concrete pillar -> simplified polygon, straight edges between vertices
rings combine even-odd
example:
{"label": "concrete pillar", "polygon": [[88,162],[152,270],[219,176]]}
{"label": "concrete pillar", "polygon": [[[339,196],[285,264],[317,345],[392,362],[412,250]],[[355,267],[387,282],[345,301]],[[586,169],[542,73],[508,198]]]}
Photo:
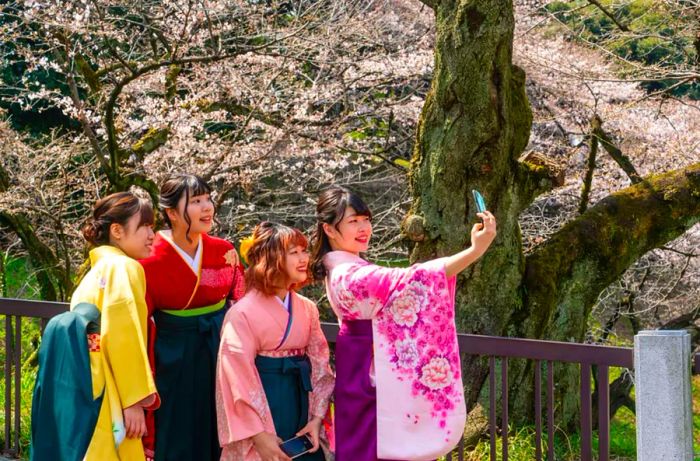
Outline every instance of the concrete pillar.
{"label": "concrete pillar", "polygon": [[640,331],[634,340],[635,387],[637,444],[637,461],[693,461],[692,409],[691,390],[691,346],[690,335],[685,331]]}

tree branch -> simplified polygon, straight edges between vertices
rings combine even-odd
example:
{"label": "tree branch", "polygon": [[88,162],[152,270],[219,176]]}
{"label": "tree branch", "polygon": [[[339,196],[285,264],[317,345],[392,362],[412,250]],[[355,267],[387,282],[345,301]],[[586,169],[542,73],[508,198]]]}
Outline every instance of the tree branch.
{"label": "tree branch", "polygon": [[518,208],[521,210],[525,208],[539,195],[561,186],[565,184],[565,171],[563,167],[543,154],[534,151],[530,151],[519,159],[516,174],[516,182],[519,186],[520,190],[519,199],[521,203]]}
{"label": "tree branch", "polygon": [[588,207],[588,202],[592,184],[593,176],[596,165],[596,161],[598,150],[598,139],[592,132],[590,138],[590,148],[586,173],[583,184],[580,202],[578,211],[580,215],[585,212]]}
{"label": "tree branch", "polygon": [[629,28],[624,24],[618,21],[612,12],[611,12],[603,5],[597,0],[588,0],[590,4],[594,5],[599,9],[615,23],[621,31],[629,32]]}
{"label": "tree branch", "polygon": [[11,213],[7,211],[0,210],[0,227],[6,227],[13,231],[20,239],[28,254],[30,262],[37,271],[36,276],[40,287],[41,299],[51,301],[63,300],[71,288],[70,276],[62,272],[61,267],[56,256],[49,246],[42,242],[36,234],[32,225],[25,215],[21,213]]}
{"label": "tree branch", "polygon": [[440,0],[420,0],[423,4],[433,9],[434,10],[439,6]]}
{"label": "tree branch", "polygon": [[599,116],[595,115],[592,121],[593,135],[599,140],[603,147],[628,176],[633,184],[637,184],[643,180],[628,157],[624,155],[620,149],[612,143],[611,137],[602,129],[602,121]]}
{"label": "tree branch", "polygon": [[700,162],[686,168],[648,177],[640,183],[612,194],[569,223],[526,258],[524,289],[526,293],[525,317],[532,315],[523,333],[531,337],[542,337],[547,333],[549,325],[558,318],[566,319],[567,328],[561,328],[556,339],[581,340],[586,328],[586,319],[600,292],[620,276],[636,260],[645,253],[678,237],[700,220]]}

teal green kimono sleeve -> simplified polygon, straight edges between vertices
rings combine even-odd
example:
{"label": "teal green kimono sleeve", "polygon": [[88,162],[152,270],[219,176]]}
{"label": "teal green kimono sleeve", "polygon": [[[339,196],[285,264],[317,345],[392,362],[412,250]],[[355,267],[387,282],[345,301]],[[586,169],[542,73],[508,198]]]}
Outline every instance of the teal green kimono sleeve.
{"label": "teal green kimono sleeve", "polygon": [[47,324],[39,351],[39,366],[34,390],[31,413],[31,436],[30,461],[82,461],[90,443],[96,424],[102,401],[102,393],[97,399],[93,399],[92,379],[87,340],[88,329],[99,322],[100,312],[93,304],[80,304],[71,311],[56,316]]}

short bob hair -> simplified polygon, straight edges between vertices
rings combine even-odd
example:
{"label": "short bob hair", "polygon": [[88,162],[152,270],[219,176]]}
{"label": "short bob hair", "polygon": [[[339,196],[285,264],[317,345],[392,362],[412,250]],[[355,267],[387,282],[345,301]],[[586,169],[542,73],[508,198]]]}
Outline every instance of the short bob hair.
{"label": "short bob hair", "polygon": [[[298,229],[267,221],[259,224],[255,229],[253,235],[253,241],[246,255],[248,266],[245,274],[246,286],[250,289],[256,289],[267,295],[273,295],[276,288],[280,288],[278,284],[286,277],[284,266],[287,251],[294,246],[308,247],[308,240]],[[294,290],[301,288],[306,282],[290,287]]]}

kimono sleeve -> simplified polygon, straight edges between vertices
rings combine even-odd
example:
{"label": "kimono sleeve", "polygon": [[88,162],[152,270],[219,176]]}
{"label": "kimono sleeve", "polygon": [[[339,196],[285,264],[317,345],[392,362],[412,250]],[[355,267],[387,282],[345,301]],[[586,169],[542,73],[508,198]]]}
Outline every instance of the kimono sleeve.
{"label": "kimono sleeve", "polygon": [[216,389],[219,442],[223,446],[246,439],[266,430],[265,421],[269,419],[269,410],[263,387],[254,362],[257,351],[257,341],[244,314],[236,308],[231,308],[223,326],[217,368]]}
{"label": "kimono sleeve", "polygon": [[155,402],[151,400],[150,405],[157,407],[159,403],[147,352],[147,319],[148,311],[145,300],[145,279],[143,270],[137,262],[124,258],[122,268],[115,264],[107,274],[101,318],[102,329],[101,347],[106,361],[111,370],[123,409],[127,408],[151,396],[155,397]]}
{"label": "kimono sleeve", "polygon": [[420,269],[426,269],[433,271],[444,272],[444,259],[439,259],[422,264],[418,264],[405,268],[392,268],[369,264],[351,264],[341,265],[334,269],[331,279],[332,290],[336,302],[332,303],[340,308],[342,317],[349,320],[366,319],[374,319],[388,303],[395,291],[403,289]]}
{"label": "kimono sleeve", "polygon": [[333,392],[335,381],[334,376],[329,364],[329,346],[320,325],[318,309],[313,303],[307,301],[307,311],[311,322],[309,341],[306,350],[307,355],[311,363],[312,373],[312,386],[313,390],[310,395],[309,409],[312,416],[324,418],[327,412],[331,396]]}
{"label": "kimono sleeve", "polygon": [[246,291],[245,286],[245,280],[244,269],[243,265],[239,263],[233,267],[234,272],[232,285],[231,292],[231,297],[234,302],[239,300],[244,296]]}

